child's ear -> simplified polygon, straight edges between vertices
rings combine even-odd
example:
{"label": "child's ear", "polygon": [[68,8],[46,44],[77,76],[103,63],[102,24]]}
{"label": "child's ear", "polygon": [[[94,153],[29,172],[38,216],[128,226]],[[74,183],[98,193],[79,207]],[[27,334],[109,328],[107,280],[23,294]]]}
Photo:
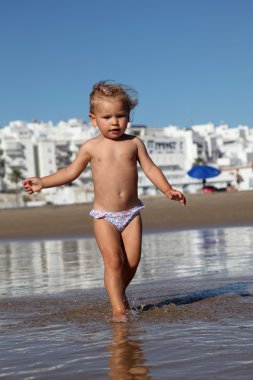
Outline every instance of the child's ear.
{"label": "child's ear", "polygon": [[91,123],[95,128],[97,125],[96,118],[94,114],[93,113],[89,113],[89,118],[91,122]]}

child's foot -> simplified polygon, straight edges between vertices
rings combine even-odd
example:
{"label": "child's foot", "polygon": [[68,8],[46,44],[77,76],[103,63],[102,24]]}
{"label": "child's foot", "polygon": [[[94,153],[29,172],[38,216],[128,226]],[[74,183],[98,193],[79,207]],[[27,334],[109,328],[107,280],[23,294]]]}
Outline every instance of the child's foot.
{"label": "child's foot", "polygon": [[126,315],[126,311],[122,312],[123,311],[118,311],[114,313],[113,314],[112,322],[117,323],[125,323],[129,321],[129,317]]}

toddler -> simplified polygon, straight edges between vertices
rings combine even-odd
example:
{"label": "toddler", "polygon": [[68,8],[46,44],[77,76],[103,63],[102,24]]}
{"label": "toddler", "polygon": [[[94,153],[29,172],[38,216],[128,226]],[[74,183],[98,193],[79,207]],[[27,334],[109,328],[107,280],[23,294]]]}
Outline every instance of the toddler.
{"label": "toddler", "polygon": [[145,174],[154,185],[170,199],[178,201],[186,206],[186,199],[181,192],[173,189],[162,172],[155,164],[148,154],[144,144],[138,137],[125,133],[129,121],[131,110],[136,106],[138,102],[134,92],[119,84],[102,81],[93,86],[90,96],[90,110],[89,117],[93,126],[98,128],[100,132],[98,136],[85,142],[81,147],[76,158],[69,166],[42,178],[31,177],[23,181],[24,190],[29,194],[48,188],[63,185],[74,181],[85,169],[90,162],[94,186],[94,199],[93,208],[90,214],[93,218],[94,234],[104,262],[104,283],[112,308],[113,322],[124,322],[128,320],[127,313],[129,306],[126,294],[126,289],[136,273],[141,255],[142,225],[140,211],[144,206],[138,198],[137,189],[138,174],[137,167],[138,161]]}

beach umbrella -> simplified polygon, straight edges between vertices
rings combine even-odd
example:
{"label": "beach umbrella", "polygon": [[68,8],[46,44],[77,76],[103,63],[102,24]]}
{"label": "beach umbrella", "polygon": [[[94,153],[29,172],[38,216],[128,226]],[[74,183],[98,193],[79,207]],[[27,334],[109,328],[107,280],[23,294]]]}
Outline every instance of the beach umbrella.
{"label": "beach umbrella", "polygon": [[220,170],[214,167],[206,165],[195,165],[197,166],[193,166],[187,173],[191,177],[204,180],[205,179],[214,177],[219,175],[221,172]]}

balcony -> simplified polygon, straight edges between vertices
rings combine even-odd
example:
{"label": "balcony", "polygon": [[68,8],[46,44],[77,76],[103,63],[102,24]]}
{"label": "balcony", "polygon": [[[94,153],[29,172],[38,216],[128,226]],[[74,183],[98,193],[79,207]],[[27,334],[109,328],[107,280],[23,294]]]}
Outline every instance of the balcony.
{"label": "balcony", "polygon": [[5,155],[6,155],[12,158],[20,157],[21,158],[25,158],[25,156],[22,148],[18,148],[20,149],[7,149],[4,151]]}

